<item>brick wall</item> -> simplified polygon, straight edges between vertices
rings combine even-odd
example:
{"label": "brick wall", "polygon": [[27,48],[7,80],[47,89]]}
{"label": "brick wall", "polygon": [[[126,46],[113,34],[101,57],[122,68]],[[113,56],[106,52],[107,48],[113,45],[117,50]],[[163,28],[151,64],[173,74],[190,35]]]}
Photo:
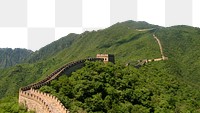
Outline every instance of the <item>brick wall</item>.
{"label": "brick wall", "polygon": [[83,66],[84,66],[84,63],[86,60],[91,61],[95,61],[99,60],[102,61],[102,59],[96,58],[87,58],[89,59],[85,59],[74,62],[69,63],[56,70],[44,79],[36,83],[31,84],[25,87],[20,88],[19,93],[19,103],[25,105],[28,109],[29,110],[33,110],[37,112],[35,113],[67,113],[69,112],[60,101],[56,97],[46,93],[41,92],[35,89],[38,89],[43,86],[48,84],[53,80],[57,78],[63,74],[63,73],[70,74]]}

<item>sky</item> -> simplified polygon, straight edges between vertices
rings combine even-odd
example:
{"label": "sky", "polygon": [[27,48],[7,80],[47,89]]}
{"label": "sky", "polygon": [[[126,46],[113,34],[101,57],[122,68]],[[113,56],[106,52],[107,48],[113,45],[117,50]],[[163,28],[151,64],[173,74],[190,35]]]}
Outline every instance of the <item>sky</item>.
{"label": "sky", "polygon": [[70,33],[77,33],[79,34],[85,31],[97,30],[106,28],[118,22],[129,20],[141,21],[145,21],[149,23],[167,27],[175,25],[188,25],[196,27],[200,27],[200,0],[75,0],[71,1],[63,0],[8,0],[0,0],[0,48],[25,48],[33,50],[33,51],[38,50],[42,47]]}

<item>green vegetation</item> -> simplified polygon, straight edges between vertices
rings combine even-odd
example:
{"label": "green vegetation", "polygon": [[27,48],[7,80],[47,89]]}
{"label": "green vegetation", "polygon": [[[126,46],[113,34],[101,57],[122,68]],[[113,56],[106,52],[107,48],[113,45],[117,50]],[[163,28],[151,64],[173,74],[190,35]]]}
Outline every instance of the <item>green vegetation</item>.
{"label": "green vegetation", "polygon": [[0,48],[0,68],[4,68],[16,65],[17,64],[22,63],[25,59],[29,57],[32,52],[31,50],[22,49],[18,48],[14,49],[8,48]]}
{"label": "green vegetation", "polygon": [[137,69],[132,66],[127,67],[115,64],[105,64],[101,62],[87,62],[85,67],[75,72],[71,76],[63,75],[57,80],[52,81],[50,85],[48,86],[41,87],[40,90],[45,92],[50,93],[58,97],[71,112],[107,112],[111,113],[115,112],[120,113],[128,112],[137,113],[147,113],[151,112],[160,113],[170,113],[179,112],[183,113],[190,112],[200,112],[200,92],[193,88],[189,85],[180,80],[175,76],[168,73],[166,69],[164,69],[164,61],[159,63],[157,62],[143,67],[139,69]]}
{"label": "green vegetation", "polygon": [[199,47],[200,41],[199,37],[200,33],[200,29],[187,26],[173,26],[175,27],[164,28],[159,30],[156,34],[159,38],[163,44],[163,48],[166,55],[169,56],[170,60],[167,65],[171,73],[176,73],[176,75],[182,78],[184,78],[185,81],[189,81],[199,85],[200,77],[200,69],[199,71],[200,65],[200,52]]}
{"label": "green vegetation", "polygon": [[[23,63],[16,66],[7,68],[2,70],[0,68],[0,78],[1,76],[0,85],[0,98],[10,95],[17,95],[18,89],[21,87],[42,79],[56,69],[69,62],[89,57],[94,57],[98,53],[110,53],[115,54],[117,61],[123,63],[134,61],[141,59],[145,59],[149,58],[150,59],[155,57],[159,57],[160,54],[158,45],[152,37],[152,31],[140,32],[137,31],[136,28],[140,29],[141,28],[145,28],[157,27],[143,22],[126,21],[128,22],[119,23],[108,28],[104,30],[95,31],[89,32],[85,32],[79,35],[75,34],[71,34],[56,41],[50,44],[31,54],[32,55],[23,62]],[[19,66],[22,69],[18,70]]]}
{"label": "green vegetation", "polygon": [[23,106],[18,105],[18,99],[13,97],[7,97],[1,100],[0,101],[0,113],[35,113],[33,112],[28,112],[26,108]]}
{"label": "green vegetation", "polygon": [[[42,79],[52,72],[56,69],[69,62],[89,57],[94,57],[98,53],[109,53],[115,55],[117,65],[108,64],[107,66],[102,64],[89,64],[92,65],[96,65],[103,70],[97,73],[99,73],[105,76],[103,73],[107,73],[112,75],[105,75],[111,78],[116,74],[116,67],[120,68],[119,73],[124,77],[129,77],[133,80],[132,76],[141,84],[136,84],[137,88],[131,82],[130,86],[134,92],[136,92],[141,98],[137,97],[138,96],[128,98],[138,98],[138,103],[134,103],[130,100],[126,100],[122,94],[118,95],[118,91],[125,92],[112,84],[107,83],[114,88],[108,89],[117,94],[120,98],[116,99],[115,103],[111,103],[112,108],[101,103],[99,104],[106,108],[102,109],[111,112],[122,107],[124,111],[130,111],[135,109],[150,112],[162,111],[167,112],[187,112],[187,110],[193,112],[198,112],[199,101],[200,83],[200,54],[199,47],[200,41],[199,37],[200,33],[200,29],[187,26],[175,26],[166,28],[152,25],[145,22],[125,21],[127,22],[118,23],[108,28],[101,30],[89,32],[87,31],[81,34],[71,34],[56,41],[42,48],[38,51],[28,54],[17,52],[15,53],[21,53],[11,60],[12,58],[8,56],[16,56],[13,54],[8,54],[13,52],[6,52],[6,61],[2,51],[0,57],[0,68],[5,67],[8,67],[0,70],[0,107],[7,103],[12,103],[13,101],[6,102],[1,100],[8,98],[13,99],[7,96],[17,97],[19,88]],[[74,100],[72,103],[72,97],[60,94],[60,88],[67,84],[62,82],[63,86],[55,90],[53,83],[61,82],[60,80],[52,82],[52,86],[47,86],[51,92],[59,97],[65,105],[73,111],[79,110],[94,111],[95,105],[93,106],[94,108],[88,108],[86,104],[91,104],[91,99],[103,99],[99,101],[104,103],[105,99],[98,93],[93,94],[86,100],[77,100],[79,94],[74,93]],[[136,70],[131,66],[127,67],[119,66],[128,63],[132,64],[138,60],[145,59],[159,58],[160,54],[159,47],[152,35],[155,31],[155,30],[140,32],[135,29],[147,29],[150,28],[158,28],[156,35],[160,40],[163,46],[164,54],[170,59],[166,61],[151,63],[146,66]],[[69,77],[63,77],[59,78],[68,81],[79,74],[83,74],[83,77],[87,74],[80,71],[86,69],[91,72],[90,68],[95,68],[96,67],[86,67],[78,71]],[[143,94],[139,95],[140,92],[148,93],[141,101]],[[115,82],[121,79],[122,81],[126,78],[118,78],[117,75]],[[99,85],[95,83],[90,87],[95,87]],[[97,74],[93,73],[88,75],[96,76]],[[111,72],[102,69],[111,69]],[[8,63],[8,61],[12,61],[16,63]],[[148,95],[148,94],[154,92],[156,94]],[[80,77],[77,81],[84,79]],[[73,87],[79,87],[73,84],[72,83]],[[107,86],[103,88],[107,91]],[[172,87],[172,89],[168,89],[168,87]],[[76,81],[71,80],[76,84]],[[176,91],[175,88],[179,88]]]}
{"label": "green vegetation", "polygon": [[77,34],[72,33],[68,35],[64,37],[63,37],[56,41],[42,48],[38,51],[37,51],[32,54],[31,55],[31,56],[26,59],[26,63],[27,62],[31,63],[39,61],[44,60],[49,57],[56,54],[57,53],[65,48],[67,48],[77,39],[79,35]]}

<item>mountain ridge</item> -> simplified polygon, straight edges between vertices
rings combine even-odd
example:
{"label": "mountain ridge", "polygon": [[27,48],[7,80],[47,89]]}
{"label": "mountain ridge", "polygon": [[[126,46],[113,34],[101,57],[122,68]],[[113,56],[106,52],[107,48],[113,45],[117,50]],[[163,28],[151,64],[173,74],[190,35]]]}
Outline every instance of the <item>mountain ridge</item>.
{"label": "mountain ridge", "polygon": [[9,48],[0,48],[0,68],[4,68],[16,65],[17,64],[21,63],[28,57],[33,53],[33,51],[25,49],[17,48],[13,49]]}
{"label": "mountain ridge", "polygon": [[[198,75],[200,74],[198,67],[200,67],[199,58],[199,49],[198,49],[200,41],[199,36],[200,32],[200,28],[195,28],[188,26],[184,26],[162,27],[153,25],[149,25],[145,28],[145,24],[137,25],[134,24],[138,22],[130,21],[118,23],[110,27],[103,30],[89,32],[85,32],[77,36],[75,40],[68,46],[63,48],[52,54],[47,53],[36,59],[29,62],[25,62],[24,64],[19,64],[16,66],[5,69],[0,71],[2,79],[0,82],[0,98],[13,94],[15,95],[19,87],[41,80],[47,75],[64,64],[68,62],[73,61],[84,58],[90,57],[94,57],[98,53],[108,53],[115,54],[116,60],[116,64],[120,64],[123,65],[128,62],[134,63],[141,59],[151,59],[156,57],[160,57],[160,51],[159,46],[153,36],[154,31],[146,31],[140,32],[136,30],[141,28],[143,29],[158,28],[158,30],[155,34],[160,41],[163,47],[163,51],[169,59],[168,61],[164,61],[157,63],[153,63],[147,64],[147,70],[149,66],[153,66],[152,68],[158,71],[162,68],[164,72],[173,76],[184,85],[195,88],[199,92],[200,88],[198,87],[200,78]],[[4,87],[7,82],[12,83]],[[152,74],[149,70],[147,74]],[[140,69],[146,69],[145,67]]]}

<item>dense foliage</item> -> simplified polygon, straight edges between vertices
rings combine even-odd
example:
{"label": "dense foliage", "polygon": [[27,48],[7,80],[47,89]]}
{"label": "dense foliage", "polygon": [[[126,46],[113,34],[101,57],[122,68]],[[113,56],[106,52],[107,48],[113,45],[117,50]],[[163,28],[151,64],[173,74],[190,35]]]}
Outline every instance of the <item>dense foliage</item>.
{"label": "dense foliage", "polygon": [[200,69],[199,71],[200,65],[200,49],[199,51],[200,45],[200,29],[198,28],[191,27],[187,26],[174,26],[172,27],[160,29],[158,31],[156,34],[159,38],[163,44],[164,51],[167,56],[169,56],[170,60],[170,62],[168,62],[168,66],[171,73],[176,73],[177,76],[179,76],[183,77],[186,81],[190,81],[196,84],[200,85]]}
{"label": "dense foliage", "polygon": [[1,100],[0,101],[0,113],[33,113],[35,112],[30,112],[32,111],[28,112],[27,109],[23,106],[21,106],[17,104],[18,99],[16,98],[11,97],[7,97]]}
{"label": "dense foliage", "polygon": [[[17,96],[17,93],[20,87],[25,86],[39,80],[44,78],[44,76],[43,77],[41,76],[46,74],[46,73],[50,73],[54,71],[54,70],[58,68],[57,65],[58,62],[52,59],[50,59],[46,62],[40,62],[33,64],[19,64],[13,67],[8,68],[3,70],[0,70],[0,78],[1,76],[0,83],[0,99],[4,97],[9,95],[12,96]],[[50,68],[55,67],[52,69]]]}
{"label": "dense foliage", "polygon": [[29,57],[32,52],[31,50],[22,49],[18,48],[14,49],[8,48],[0,48],[0,68],[4,68],[8,67],[13,66],[22,62],[27,58]]}
{"label": "dense foliage", "polygon": [[0,98],[9,95],[17,95],[18,90],[20,87],[25,86],[38,80],[43,78],[64,64],[71,61],[75,61],[81,59],[89,57],[94,57],[98,53],[112,53],[116,55],[117,62],[127,63],[126,62],[136,61],[140,59],[159,57],[159,47],[155,41],[152,37],[152,32],[138,32],[135,28],[147,28],[156,27],[153,25],[151,25],[145,22],[141,22],[127,21],[128,22],[118,23],[108,28],[103,30],[88,32],[87,31],[79,35],[75,34],[71,34],[56,41],[42,48],[38,51],[32,53],[30,57],[26,59],[26,62],[22,62],[25,64],[20,64],[14,67],[10,67],[2,70],[0,68]]}
{"label": "dense foliage", "polygon": [[[15,54],[7,54],[16,58],[17,63],[11,63],[16,66],[0,69],[0,99],[3,99],[8,96],[16,96],[19,88],[42,79],[59,67],[68,62],[90,57],[94,57],[98,53],[106,53],[115,54],[116,62],[123,64],[134,62],[141,59],[146,59],[159,58],[160,54],[159,47],[152,35],[155,31],[145,31],[141,32],[136,30],[137,29],[160,28],[156,31],[156,36],[160,39],[164,49],[164,53],[169,59],[168,61],[159,63],[160,67],[153,64],[147,67],[142,67],[141,69],[137,70],[130,68],[131,72],[140,74],[138,79],[147,77],[147,81],[149,76],[158,78],[152,78],[149,80],[160,85],[154,89],[159,89],[160,95],[167,92],[165,84],[172,85],[177,83],[180,90],[174,91],[176,96],[172,96],[175,101],[176,105],[172,105],[172,107],[166,106],[170,109],[177,112],[185,110],[186,112],[198,109],[198,91],[200,91],[200,76],[199,78],[200,70],[200,60],[199,47],[200,41],[199,37],[200,33],[200,29],[187,26],[176,26],[165,28],[149,24],[145,22],[126,21],[127,22],[118,23],[108,28],[101,30],[88,32],[87,31],[79,35],[77,34],[71,34],[56,41],[48,45],[33,53],[27,58],[23,60],[23,64],[17,64],[21,62],[21,58],[14,55]],[[160,105],[152,104],[146,103],[148,104],[139,104],[138,109],[142,106],[145,110],[147,107],[149,111],[155,111],[158,109],[154,106],[162,106]],[[159,95],[155,103],[160,102],[164,104],[163,108],[168,101],[169,100],[161,101],[164,98],[170,100],[172,93],[170,93],[170,97]],[[0,65],[8,65],[11,58],[7,56],[7,60],[0,62]],[[149,82],[141,82],[145,87],[148,86],[155,87]],[[77,106],[73,105],[65,104],[66,106],[73,110],[78,110],[75,108],[69,106]],[[91,110],[90,108],[86,109],[85,107],[79,106],[83,110]],[[121,66],[122,70],[127,70],[128,67]],[[118,72],[125,76],[130,73]],[[171,82],[169,78],[173,78],[176,82],[175,83]],[[0,106],[4,104],[4,100],[0,102]],[[0,52],[0,57],[3,58],[2,56],[4,52]],[[18,55],[22,55],[24,53],[17,52]],[[131,107],[135,105],[129,101]],[[158,77],[157,73],[162,75],[162,77]],[[64,101],[68,97],[62,97]],[[126,103],[119,100],[118,103]],[[71,102],[71,98],[66,101]],[[69,81],[68,78],[62,78],[64,79]],[[166,80],[167,83],[162,82]],[[142,71],[143,68],[146,71]],[[113,70],[112,74],[116,70]],[[109,73],[106,70],[105,73]],[[115,67],[105,67],[110,68]]]}
{"label": "dense foliage", "polygon": [[50,85],[42,87],[40,90],[57,96],[63,103],[72,112],[93,112],[126,113],[130,112],[135,113],[147,113],[151,112],[160,113],[170,113],[179,112],[183,113],[190,112],[200,112],[200,92],[193,88],[189,85],[181,81],[175,76],[168,73],[166,69],[160,68],[164,65],[161,63],[155,63],[146,66],[139,69],[136,69],[132,66],[125,67],[125,66],[110,64],[104,64],[100,62],[87,62],[85,67],[75,72],[70,76],[63,75],[57,80],[52,81]]}

